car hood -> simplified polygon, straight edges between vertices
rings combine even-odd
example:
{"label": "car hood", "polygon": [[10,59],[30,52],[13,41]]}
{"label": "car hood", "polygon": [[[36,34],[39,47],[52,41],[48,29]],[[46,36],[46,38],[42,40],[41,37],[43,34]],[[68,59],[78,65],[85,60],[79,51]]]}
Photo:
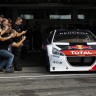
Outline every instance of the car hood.
{"label": "car hood", "polygon": [[55,43],[55,45],[59,50],[60,48],[61,53],[62,52],[67,56],[96,56],[96,43],[63,43],[65,44],[61,43],[63,44],[59,43]]}
{"label": "car hood", "polygon": [[54,43],[54,45],[62,50],[96,50],[96,42],[91,42],[93,43]]}

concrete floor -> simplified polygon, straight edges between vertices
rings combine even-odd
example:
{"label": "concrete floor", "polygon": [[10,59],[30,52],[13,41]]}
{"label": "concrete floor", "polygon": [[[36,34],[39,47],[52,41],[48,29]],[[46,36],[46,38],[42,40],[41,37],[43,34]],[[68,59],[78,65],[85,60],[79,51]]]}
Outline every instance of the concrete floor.
{"label": "concrete floor", "polygon": [[72,72],[62,73],[54,73],[54,74],[46,72],[45,68],[43,67],[25,67],[24,66],[23,71],[15,71],[15,73],[10,74],[6,74],[1,72],[0,75],[0,96],[96,96],[96,73],[76,73]]}
{"label": "concrete floor", "polygon": [[0,73],[0,96],[96,96],[96,73],[80,72],[72,72],[54,73],[48,73],[44,67],[44,65],[42,65],[41,61],[40,57],[41,58],[39,53],[33,53],[35,54],[30,53],[25,55],[24,54],[24,59],[23,57],[21,63],[23,66],[23,70],[21,71],[16,71],[13,73],[8,74],[1,72]]}

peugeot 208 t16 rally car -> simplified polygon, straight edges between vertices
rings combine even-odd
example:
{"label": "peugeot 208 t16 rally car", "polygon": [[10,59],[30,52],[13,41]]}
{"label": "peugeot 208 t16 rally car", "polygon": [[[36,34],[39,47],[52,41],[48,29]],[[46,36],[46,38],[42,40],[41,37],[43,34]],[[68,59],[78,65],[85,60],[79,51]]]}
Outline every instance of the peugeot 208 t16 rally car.
{"label": "peugeot 208 t16 rally car", "polygon": [[91,32],[87,30],[71,30],[57,29],[59,30],[55,30],[51,32],[50,33],[50,34],[46,41],[42,45],[43,52],[46,58],[47,63],[46,68],[49,69],[47,70],[51,72],[62,71],[96,71],[96,36]]}

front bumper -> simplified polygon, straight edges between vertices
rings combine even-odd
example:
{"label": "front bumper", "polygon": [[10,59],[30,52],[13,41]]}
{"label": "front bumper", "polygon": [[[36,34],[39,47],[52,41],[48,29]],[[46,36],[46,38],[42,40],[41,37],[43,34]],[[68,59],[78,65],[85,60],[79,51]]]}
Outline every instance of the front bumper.
{"label": "front bumper", "polygon": [[[56,56],[56,55],[51,55],[49,56],[49,63],[50,63],[50,72],[56,72],[56,71],[96,71],[96,68],[94,70],[92,70],[94,66],[96,66],[96,56],[94,62],[92,62],[92,64],[90,63],[90,60],[89,61],[86,61],[87,59],[85,60],[87,63],[86,64],[85,66],[84,65],[82,66],[82,62],[79,63],[79,66],[73,66],[72,64],[70,64],[70,62],[68,61],[68,57],[67,56]],[[74,58],[74,61],[76,61],[76,58]],[[78,62],[77,62],[77,65],[78,65]],[[88,64],[88,62],[89,62],[90,64]],[[81,66],[80,66],[80,63],[81,63]],[[75,65],[76,65],[76,62]],[[88,64],[88,65],[87,64]]]}

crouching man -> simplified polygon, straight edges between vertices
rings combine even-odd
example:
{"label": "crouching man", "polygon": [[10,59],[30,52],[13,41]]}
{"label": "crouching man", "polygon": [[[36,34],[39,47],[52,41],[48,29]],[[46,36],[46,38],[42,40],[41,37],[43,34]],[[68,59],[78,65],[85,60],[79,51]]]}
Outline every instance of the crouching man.
{"label": "crouching man", "polygon": [[14,43],[13,38],[15,38],[16,34],[16,31],[15,30],[11,30],[11,33],[10,34],[6,33],[4,35],[0,36],[0,58],[1,58],[5,58],[3,60],[1,59],[0,64],[0,71],[2,71],[2,69],[5,65],[6,67],[5,72],[8,73],[12,73],[15,71],[11,70],[12,63],[14,58],[14,55],[10,52],[7,50],[9,45],[11,45],[13,47],[17,47],[21,46],[24,41],[26,38],[24,35],[23,37],[19,42],[15,42]]}

